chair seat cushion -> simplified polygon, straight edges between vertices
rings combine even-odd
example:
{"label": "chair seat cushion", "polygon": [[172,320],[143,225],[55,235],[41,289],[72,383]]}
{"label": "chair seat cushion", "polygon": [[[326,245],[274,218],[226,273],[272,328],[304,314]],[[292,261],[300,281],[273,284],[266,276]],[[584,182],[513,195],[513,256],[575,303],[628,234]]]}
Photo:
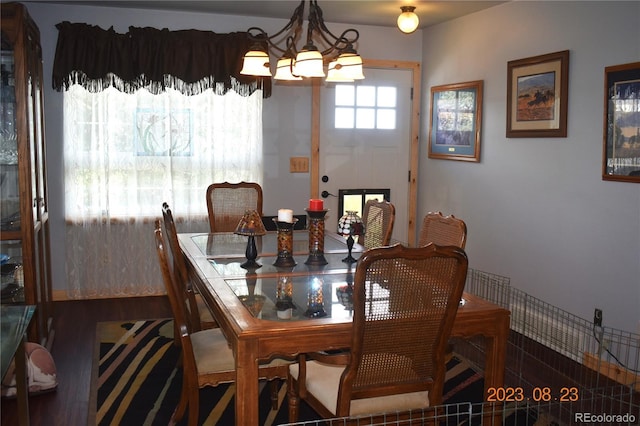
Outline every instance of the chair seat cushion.
{"label": "chair seat cushion", "polygon": [[233,353],[226,339],[220,329],[207,329],[190,334],[192,343],[195,361],[200,375],[214,372],[231,371],[235,371],[235,363]]}
{"label": "chair seat cushion", "polygon": [[[219,328],[209,329],[196,332],[190,335],[192,343],[195,361],[197,366],[199,376],[204,376],[209,373],[229,372],[233,373],[229,380],[222,380],[217,383],[230,382],[235,381],[235,362],[233,353],[225,337]],[[260,364],[260,369],[267,367],[275,367],[288,365],[292,362],[285,359],[276,358],[268,363]],[[286,377],[286,373],[282,373],[282,378]],[[261,378],[265,377],[259,372]]]}
{"label": "chair seat cushion", "polygon": [[200,321],[204,328],[208,328],[215,327],[217,324],[204,300],[200,294],[196,292],[195,298],[197,305]]}
{"label": "chair seat cushion", "polygon": [[[345,367],[320,363],[316,361],[306,361],[306,389],[310,393],[330,411],[336,416],[337,399],[340,379]],[[353,416],[398,411],[405,411],[429,407],[428,391],[416,392],[352,400],[349,415]],[[289,369],[290,374],[297,380],[299,372],[299,364],[290,364]]]}

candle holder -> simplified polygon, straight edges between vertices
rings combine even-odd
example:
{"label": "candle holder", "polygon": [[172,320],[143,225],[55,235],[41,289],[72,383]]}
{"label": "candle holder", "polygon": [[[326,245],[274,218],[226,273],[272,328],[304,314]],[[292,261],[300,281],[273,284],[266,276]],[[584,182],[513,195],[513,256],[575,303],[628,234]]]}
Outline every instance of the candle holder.
{"label": "candle holder", "polygon": [[307,310],[305,311],[304,315],[311,318],[318,318],[325,317],[327,314],[324,308],[323,291],[323,279],[319,276],[312,276],[309,282]]}
{"label": "candle holder", "polygon": [[308,265],[325,265],[329,263],[324,256],[324,244],[325,216],[328,210],[313,210],[305,209],[309,218],[309,224],[308,228],[309,236],[309,255],[305,263]]}
{"label": "candle holder", "polygon": [[278,319],[291,319],[293,310],[296,308],[293,302],[293,283],[290,274],[293,268],[278,268],[278,280],[276,292],[276,300],[275,307]]}
{"label": "candle holder", "polygon": [[282,222],[274,218],[273,220],[276,226],[277,232],[277,257],[273,265],[277,267],[292,267],[298,264],[297,263],[292,256],[293,252],[293,229],[298,219],[294,218],[292,222]]}

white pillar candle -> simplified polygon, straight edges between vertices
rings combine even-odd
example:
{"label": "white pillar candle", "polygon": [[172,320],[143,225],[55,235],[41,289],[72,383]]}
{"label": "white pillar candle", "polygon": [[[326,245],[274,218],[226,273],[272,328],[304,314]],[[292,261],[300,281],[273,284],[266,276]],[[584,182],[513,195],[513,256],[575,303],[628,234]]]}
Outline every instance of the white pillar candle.
{"label": "white pillar candle", "polygon": [[278,221],[283,222],[292,223],[293,221],[293,211],[290,209],[279,209],[278,212]]}

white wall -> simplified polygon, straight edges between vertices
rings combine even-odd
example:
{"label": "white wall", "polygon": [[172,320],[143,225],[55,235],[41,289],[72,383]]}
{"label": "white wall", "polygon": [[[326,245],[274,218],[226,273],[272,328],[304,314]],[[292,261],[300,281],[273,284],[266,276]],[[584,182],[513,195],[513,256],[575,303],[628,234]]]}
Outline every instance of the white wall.
{"label": "white wall", "polygon": [[[106,29],[112,26],[116,32],[126,33],[130,26],[181,29],[196,29],[214,31],[220,33],[243,31],[252,26],[261,26],[268,32],[281,29],[288,20],[206,14],[110,8],[89,6],[59,5],[25,2],[29,12],[40,29],[43,53],[45,84],[45,123],[46,127],[50,218],[52,238],[52,270],[54,290],[66,290],[64,226],[62,112],[62,94],[52,90],[51,77],[58,32],[55,25],[63,21],[80,22],[99,26]],[[265,214],[277,215],[277,209],[284,207],[293,208],[297,214],[305,214],[303,209],[308,203],[310,189],[309,174],[289,174],[289,156],[310,156],[311,90],[309,86],[300,85],[289,87],[274,83],[272,97],[265,101],[263,109],[264,127],[264,170]],[[393,28],[358,26],[360,41],[356,47],[363,58],[409,61],[420,61],[422,40],[419,32],[408,36]],[[330,30],[339,35],[348,25],[327,23]],[[158,214],[162,202],[158,199]],[[174,207],[174,214],[180,213]]]}
{"label": "white wall", "polygon": [[[423,31],[423,115],[418,216],[435,209],[464,218],[468,227],[467,250],[472,267],[510,277],[512,285],[547,302],[590,320],[596,307],[604,310],[604,325],[633,332],[640,332],[640,184],[601,181],[604,67],[640,60],[640,2],[513,1]],[[505,138],[507,61],[570,49],[568,138]],[[484,98],[480,164],[427,159],[429,92],[431,86],[484,79]]]}

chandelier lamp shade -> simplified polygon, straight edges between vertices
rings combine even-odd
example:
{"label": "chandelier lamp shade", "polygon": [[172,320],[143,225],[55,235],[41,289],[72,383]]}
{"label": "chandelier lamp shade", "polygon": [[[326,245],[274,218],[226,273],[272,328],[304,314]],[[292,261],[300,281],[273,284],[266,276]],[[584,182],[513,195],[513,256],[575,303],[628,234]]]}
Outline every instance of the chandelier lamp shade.
{"label": "chandelier lamp shade", "polygon": [[419,19],[415,12],[415,6],[401,6],[402,13],[398,16],[397,22],[398,28],[404,33],[410,34],[414,32],[417,28],[419,24]]}
{"label": "chandelier lamp shade", "polygon": [[[246,30],[252,43],[250,50],[244,55],[241,74],[255,76],[272,77],[269,53],[278,58],[273,79],[278,80],[302,80],[303,78],[326,77],[326,81],[347,82],[364,79],[362,60],[353,46],[359,39],[359,32],[352,28],[347,29],[337,36],[328,29],[324,21],[322,9],[318,5],[316,0],[301,0],[286,26],[276,33],[270,36],[260,27],[252,27]],[[304,15],[306,2],[309,9],[306,25],[306,40],[301,48],[296,47],[304,32]],[[284,46],[277,45],[284,41]],[[328,66],[325,74],[325,65]]]}

